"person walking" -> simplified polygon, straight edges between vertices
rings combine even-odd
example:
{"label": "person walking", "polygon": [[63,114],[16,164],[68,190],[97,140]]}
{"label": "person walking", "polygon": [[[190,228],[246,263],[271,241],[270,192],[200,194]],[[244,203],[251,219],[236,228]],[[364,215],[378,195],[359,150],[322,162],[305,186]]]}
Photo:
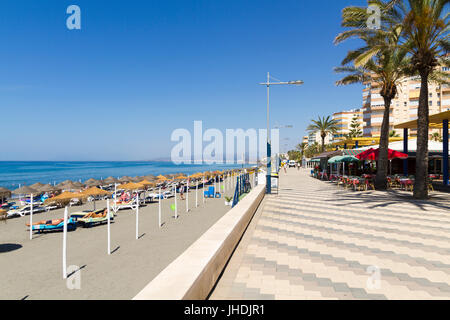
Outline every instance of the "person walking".
{"label": "person walking", "polygon": [[180,196],[181,200],[185,200],[184,195],[184,186],[182,185],[180,185]]}

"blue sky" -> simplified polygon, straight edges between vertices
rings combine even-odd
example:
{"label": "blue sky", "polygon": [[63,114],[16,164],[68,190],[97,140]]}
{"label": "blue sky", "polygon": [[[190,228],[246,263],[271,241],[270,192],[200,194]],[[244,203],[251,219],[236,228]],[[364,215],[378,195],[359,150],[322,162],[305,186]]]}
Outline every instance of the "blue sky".
{"label": "blue sky", "polygon": [[[361,86],[337,87],[333,83],[340,77],[333,72],[349,49],[357,46],[354,41],[336,47],[332,41],[340,31],[340,13],[343,7],[350,5],[366,5],[364,0],[315,1],[295,0],[137,0],[121,1],[92,0],[50,1],[3,0],[0,4],[0,38],[3,44],[0,53],[0,98],[2,150],[0,160],[144,160],[169,156],[173,144],[170,140],[171,131],[178,128],[193,129],[193,120],[202,120],[205,128],[264,128],[266,124],[266,88],[257,84],[265,81],[267,71],[282,80],[304,80],[306,85],[299,87],[277,87],[271,90],[271,123],[289,124],[295,127],[282,132],[282,139],[290,138],[289,147],[298,143],[311,119],[345,109],[360,107],[362,99]],[[82,30],[66,29],[66,8],[73,3],[81,7]]]}

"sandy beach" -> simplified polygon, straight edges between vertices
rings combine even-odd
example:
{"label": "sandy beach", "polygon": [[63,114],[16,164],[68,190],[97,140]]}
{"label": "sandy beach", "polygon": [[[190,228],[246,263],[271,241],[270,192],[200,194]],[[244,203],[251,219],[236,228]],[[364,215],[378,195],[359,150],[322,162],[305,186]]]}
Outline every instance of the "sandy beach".
{"label": "sandy beach", "polygon": [[[202,203],[202,189],[198,191],[199,207],[195,209],[195,189],[189,193],[189,204],[190,212],[186,214],[186,202],[177,198],[179,218],[174,220],[170,205],[174,203],[174,198],[162,201],[162,220],[164,224],[162,228],[158,228],[158,204],[154,203],[140,208],[139,221],[140,240],[135,240],[135,211],[129,210],[119,211],[111,228],[111,243],[112,255],[107,256],[107,226],[103,225],[87,229],[80,227],[75,231],[68,233],[67,255],[67,266],[77,266],[78,271],[69,276],[69,282],[76,276],[81,276],[81,289],[70,290],[62,276],[62,232],[40,234],[36,233],[30,242],[26,224],[29,220],[29,216],[11,219],[4,223],[0,222],[0,299],[131,299],[146,285],[196,240],[231,208],[224,205],[225,199],[206,199],[206,204]],[[63,218],[63,209],[33,215],[33,221]],[[92,202],[81,206],[70,208],[69,213],[93,208]],[[97,209],[106,207],[106,201],[97,201]],[[233,191],[229,190],[226,194],[231,195]]]}

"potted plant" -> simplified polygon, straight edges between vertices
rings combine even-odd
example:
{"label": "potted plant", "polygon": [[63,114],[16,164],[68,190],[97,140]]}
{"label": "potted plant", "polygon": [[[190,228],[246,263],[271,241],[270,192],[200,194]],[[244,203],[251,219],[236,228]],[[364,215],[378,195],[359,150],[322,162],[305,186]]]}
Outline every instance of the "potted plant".
{"label": "potted plant", "polygon": [[226,195],[225,200],[225,205],[228,206],[232,206],[233,197],[227,197]]}

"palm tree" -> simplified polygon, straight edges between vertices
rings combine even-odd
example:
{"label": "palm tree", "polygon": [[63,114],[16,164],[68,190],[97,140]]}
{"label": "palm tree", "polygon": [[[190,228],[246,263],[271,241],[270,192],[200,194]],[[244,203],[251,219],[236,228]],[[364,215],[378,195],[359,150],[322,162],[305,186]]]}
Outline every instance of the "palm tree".
{"label": "palm tree", "polygon": [[392,138],[396,138],[401,136],[394,130],[392,130],[391,132],[390,130],[389,137]]}
{"label": "palm tree", "polygon": [[439,134],[441,133],[435,132],[434,133],[430,135],[430,140],[438,142],[442,142],[443,140],[442,136]]}
{"label": "palm tree", "polygon": [[318,143],[316,142],[315,141],[312,145],[308,145],[306,149],[305,150],[305,157],[307,158],[311,158],[320,153],[320,147]]}
{"label": "palm tree", "polygon": [[430,77],[440,63],[449,66],[449,60],[443,58],[450,51],[449,30],[449,15],[448,6],[450,0],[408,0],[409,7],[409,11],[405,12],[403,36],[405,37],[405,46],[409,51],[412,56],[412,65],[415,71],[420,75],[421,83],[418,112],[417,150],[416,163],[416,176],[414,190],[414,198],[419,199],[424,199],[428,198],[428,153],[429,119],[428,84]]}
{"label": "palm tree", "polygon": [[297,150],[300,151],[301,155],[303,156],[307,147],[308,147],[308,143],[303,142],[299,144],[296,147]]}
{"label": "palm tree", "polygon": [[380,94],[384,100],[384,115],[381,129],[379,158],[377,167],[376,188],[380,190],[387,190],[389,130],[391,103],[397,94],[397,86],[404,77],[411,74],[407,50],[400,45],[400,38],[402,30],[398,13],[393,1],[374,1],[381,9],[383,23],[378,31],[366,28],[366,22],[369,18],[366,8],[354,7],[348,7],[343,10],[342,19],[342,26],[352,28],[336,36],[335,43],[340,43],[351,38],[358,38],[364,41],[364,46],[356,50],[348,52],[340,67],[334,69],[337,73],[349,73],[344,78],[338,81],[336,85],[345,85],[358,83],[369,84],[374,88],[380,88]]}
{"label": "palm tree", "polygon": [[321,137],[322,142],[321,147],[321,151],[324,152],[325,148],[325,141],[326,137],[330,134],[333,134],[338,130],[337,121],[332,119],[330,116],[324,117],[321,118],[319,115],[318,120],[312,120],[312,124],[310,124],[306,130],[312,133],[316,133],[319,132]]}

